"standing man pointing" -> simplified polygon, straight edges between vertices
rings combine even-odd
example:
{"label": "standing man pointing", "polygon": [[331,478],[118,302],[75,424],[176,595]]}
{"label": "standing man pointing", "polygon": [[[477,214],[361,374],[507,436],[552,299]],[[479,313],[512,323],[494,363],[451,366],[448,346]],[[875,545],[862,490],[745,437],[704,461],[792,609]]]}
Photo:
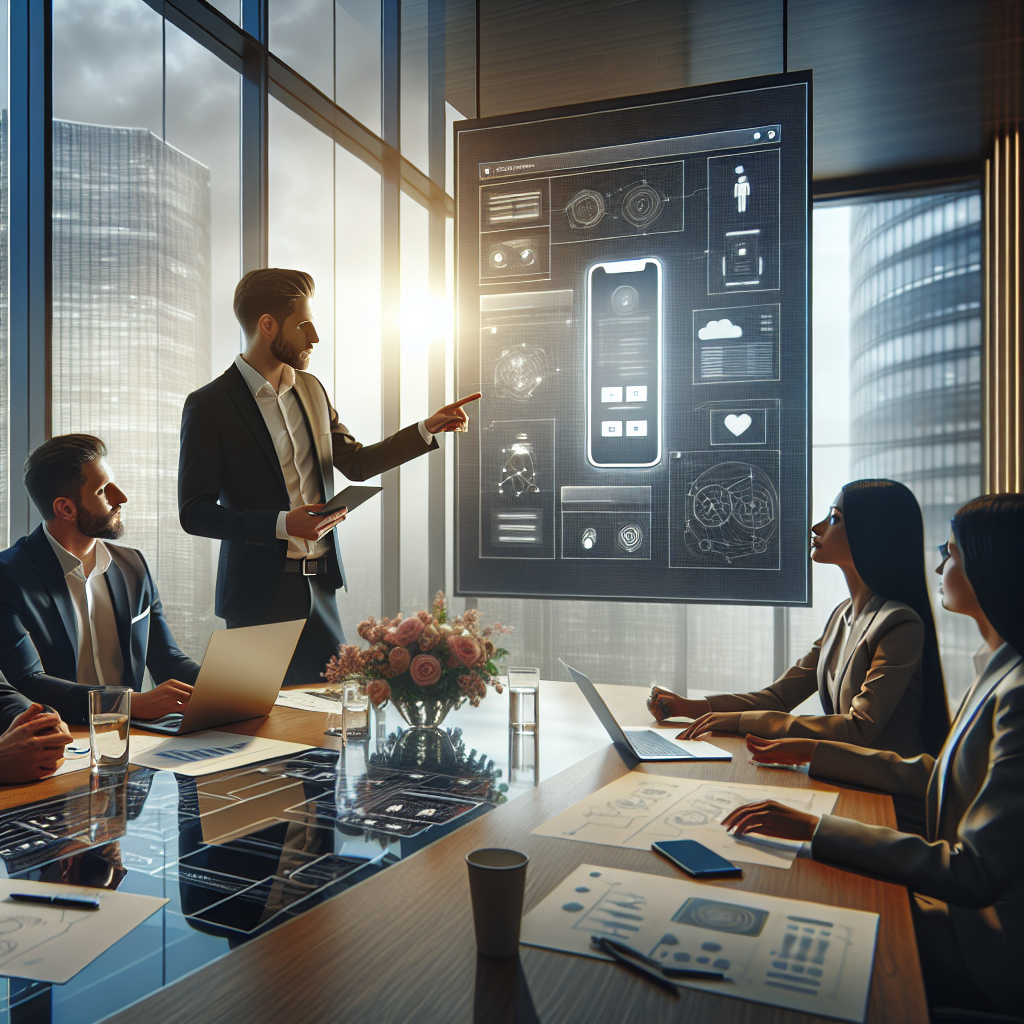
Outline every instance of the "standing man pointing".
{"label": "standing man pointing", "polygon": [[221,539],[215,608],[230,628],[303,618],[307,620],[285,683],[313,683],[344,638],[334,592],[347,582],[334,528],[345,518],[345,509],[327,517],[314,515],[333,495],[333,468],[352,480],[364,480],[396,467],[437,447],[436,433],[466,430],[469,418],[461,406],[480,397],[476,394],[444,407],[425,420],[402,429],[377,444],[362,446],[341,423],[320,381],[306,371],[313,346],[319,342],[312,315],[313,279],[304,271],[265,268],[247,273],[236,287],[233,308],[249,344],[222,376],[187,397],[182,416],[178,490],[180,523],[187,533]]}

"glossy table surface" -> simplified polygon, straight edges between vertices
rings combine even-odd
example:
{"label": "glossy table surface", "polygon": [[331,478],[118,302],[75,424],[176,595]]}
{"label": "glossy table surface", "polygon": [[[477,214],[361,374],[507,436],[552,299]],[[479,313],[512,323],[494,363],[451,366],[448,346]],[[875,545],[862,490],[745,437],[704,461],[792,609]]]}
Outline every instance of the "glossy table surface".
{"label": "glossy table surface", "polygon": [[[651,853],[530,836],[532,828],[629,770],[573,684],[543,682],[539,742],[509,742],[507,696],[489,695],[480,708],[455,711],[444,724],[463,730],[459,789],[453,798],[451,778],[406,778],[375,764],[377,743],[350,744],[339,761],[338,740],[323,735],[325,715],[279,708],[267,719],[227,728],[332,748],[285,765],[264,765],[192,780],[166,772],[134,771],[121,795],[90,793],[88,773],[80,772],[30,786],[0,788],[0,810],[16,807],[19,822],[44,799],[78,809],[77,847],[27,871],[13,858],[4,858],[9,874],[56,881],[90,858],[120,878],[118,890],[167,896],[169,904],[65,986],[35,986],[9,981],[11,1007],[47,1004],[52,1021],[189,1021],[543,1021],[794,1020],[819,1019],[708,994],[686,991],[678,1000],[610,965],[527,947],[511,964],[475,956],[464,853],[494,844],[522,849],[530,855],[526,900],[527,911],[578,864],[586,862],[668,875],[677,870]],[[927,1020],[906,890],[800,858],[790,870],[744,866],[744,878],[716,884],[873,911],[881,915],[868,1020]],[[363,809],[373,785],[453,811],[452,820],[403,837],[344,825],[340,807]],[[733,762],[642,765],[651,774],[830,789],[800,773],[759,770],[749,764],[740,737],[717,737],[734,755]],[[875,824],[895,824],[890,798],[877,794],[842,789],[835,812]],[[650,724],[641,687],[600,688],[623,724]]]}

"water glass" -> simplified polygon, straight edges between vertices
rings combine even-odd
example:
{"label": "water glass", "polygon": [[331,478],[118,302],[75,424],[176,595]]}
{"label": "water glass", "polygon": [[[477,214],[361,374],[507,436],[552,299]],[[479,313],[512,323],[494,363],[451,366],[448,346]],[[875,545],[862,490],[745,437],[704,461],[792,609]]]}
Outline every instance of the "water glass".
{"label": "water glass", "polygon": [[359,684],[347,683],[344,687],[344,733],[346,742],[350,739],[361,740],[369,738],[370,703],[367,695]]}
{"label": "water glass", "polygon": [[539,692],[540,672],[539,668],[521,667],[510,666],[508,672],[509,700],[509,725],[512,730],[523,732],[535,732],[539,725]]}
{"label": "water glass", "polygon": [[537,786],[539,778],[539,731],[528,732],[514,729],[509,729],[509,784],[513,786]]}
{"label": "water glass", "polygon": [[129,757],[129,734],[131,689],[123,687],[107,687],[100,690],[90,690],[89,695],[89,720],[91,767],[93,772],[102,772],[122,769],[127,766]]}
{"label": "water glass", "polygon": [[326,727],[324,731],[324,735],[345,737],[345,706],[343,689],[325,691],[334,699],[327,714]]}

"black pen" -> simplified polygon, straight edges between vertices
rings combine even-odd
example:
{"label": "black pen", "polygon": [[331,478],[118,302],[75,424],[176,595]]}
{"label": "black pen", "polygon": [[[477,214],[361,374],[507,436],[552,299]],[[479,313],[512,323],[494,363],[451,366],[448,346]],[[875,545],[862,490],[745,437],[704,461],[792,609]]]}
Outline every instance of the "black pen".
{"label": "black pen", "polygon": [[[609,951],[613,948],[624,956],[641,962],[652,968],[661,972],[666,978],[686,980],[721,981],[729,980],[725,975],[719,972],[667,966],[649,957],[625,943],[606,937],[601,937],[602,947],[610,947]],[[597,939],[596,935],[592,941]]]}
{"label": "black pen", "polygon": [[670,992],[678,997],[679,991],[677,986],[658,970],[650,967],[639,960],[624,954],[617,949],[616,945],[599,936],[591,936],[591,942],[593,947],[609,956],[619,964],[637,973]]}
{"label": "black pen", "polygon": [[16,893],[10,893],[8,899],[19,902],[41,904],[87,910],[96,910],[100,909],[99,899],[84,897]]}

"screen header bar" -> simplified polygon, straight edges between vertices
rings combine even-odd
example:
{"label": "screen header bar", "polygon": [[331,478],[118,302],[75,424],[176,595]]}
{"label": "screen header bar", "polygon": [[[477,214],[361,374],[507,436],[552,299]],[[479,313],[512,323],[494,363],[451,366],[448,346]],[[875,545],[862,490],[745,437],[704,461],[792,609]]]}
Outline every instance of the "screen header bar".
{"label": "screen header bar", "polygon": [[781,125],[769,125],[748,129],[734,130],[572,151],[506,161],[479,163],[479,177],[481,181],[601,165],[655,159],[750,145],[777,145],[781,140]]}

